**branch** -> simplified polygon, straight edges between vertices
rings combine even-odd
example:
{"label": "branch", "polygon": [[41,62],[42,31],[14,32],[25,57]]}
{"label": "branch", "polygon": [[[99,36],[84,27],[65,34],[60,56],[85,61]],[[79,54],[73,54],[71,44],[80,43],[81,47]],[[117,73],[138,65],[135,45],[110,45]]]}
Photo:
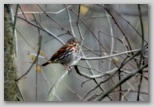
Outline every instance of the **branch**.
{"label": "branch", "polygon": [[134,50],[122,52],[120,53],[110,55],[99,57],[82,57],[81,60],[97,60],[104,59],[117,56],[130,53],[135,52],[137,52],[141,50],[142,49],[134,49]]}
{"label": "branch", "polygon": [[[138,4],[139,15],[141,27],[142,37],[142,42],[141,46],[143,49],[144,45],[144,31],[142,18],[141,11],[140,4]],[[142,74],[144,73],[141,72],[140,80],[138,88],[137,101],[141,100],[140,99],[140,94],[142,82],[143,77]],[[141,65],[142,61],[144,58],[143,59],[143,54],[141,54],[139,64],[139,68]]]}
{"label": "branch", "polygon": [[112,74],[118,70],[118,68],[114,68],[114,69],[107,71],[104,73],[100,74],[96,75],[98,74],[92,75],[90,75],[79,71],[79,74],[89,79],[102,78],[100,77]]}

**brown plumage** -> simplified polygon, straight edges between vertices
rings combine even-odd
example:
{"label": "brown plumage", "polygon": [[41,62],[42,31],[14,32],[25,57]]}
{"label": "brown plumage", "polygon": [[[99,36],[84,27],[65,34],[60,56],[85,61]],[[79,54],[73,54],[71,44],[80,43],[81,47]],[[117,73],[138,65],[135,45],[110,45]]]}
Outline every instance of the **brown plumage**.
{"label": "brown plumage", "polygon": [[41,66],[45,66],[51,63],[61,63],[62,65],[66,65],[66,66],[72,63],[72,62],[76,57],[79,49],[78,44],[79,46],[79,42],[76,40],[78,39],[72,38],[68,40],[65,45],[60,48],[57,52],[52,55],[52,56],[48,61],[41,65]]}

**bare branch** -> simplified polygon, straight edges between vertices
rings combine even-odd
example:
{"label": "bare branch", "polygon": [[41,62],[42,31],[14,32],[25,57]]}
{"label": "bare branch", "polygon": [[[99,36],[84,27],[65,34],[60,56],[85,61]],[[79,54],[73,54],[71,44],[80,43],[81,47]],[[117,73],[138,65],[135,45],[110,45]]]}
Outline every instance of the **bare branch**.
{"label": "bare branch", "polygon": [[100,57],[82,57],[81,60],[97,60],[104,59],[117,56],[130,53],[135,52],[141,51],[139,50],[141,49],[135,49],[133,50],[127,51],[116,54],[109,55]]}

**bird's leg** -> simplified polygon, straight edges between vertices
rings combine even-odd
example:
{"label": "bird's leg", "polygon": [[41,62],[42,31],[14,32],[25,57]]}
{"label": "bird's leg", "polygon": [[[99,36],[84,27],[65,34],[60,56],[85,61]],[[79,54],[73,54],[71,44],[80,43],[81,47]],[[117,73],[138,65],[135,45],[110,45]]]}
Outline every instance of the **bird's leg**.
{"label": "bird's leg", "polygon": [[67,68],[69,74],[71,71],[71,66],[65,65],[64,66],[66,70]]}

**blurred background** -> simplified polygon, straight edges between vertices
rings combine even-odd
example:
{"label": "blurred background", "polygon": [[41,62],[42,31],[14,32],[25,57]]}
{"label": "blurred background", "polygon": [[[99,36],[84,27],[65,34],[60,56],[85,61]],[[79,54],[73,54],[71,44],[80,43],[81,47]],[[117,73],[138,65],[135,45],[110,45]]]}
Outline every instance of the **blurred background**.
{"label": "blurred background", "polygon": [[[17,11],[16,28],[17,39],[16,49],[17,57],[16,64],[18,77],[24,74],[29,69],[37,55],[39,39],[40,34],[42,37],[40,54],[37,61],[38,65],[34,64],[30,72],[18,81],[19,88],[25,101],[49,101],[48,92],[53,85],[61,76],[64,72],[65,67],[60,64],[51,64],[42,68],[40,65],[47,61],[67,40],[73,37],[73,33],[78,40],[83,42],[82,48],[83,54],[80,55],[89,58],[108,56],[112,54],[116,56],[93,60],[80,60],[77,64],[79,71],[89,75],[89,78],[78,74],[74,68],[72,70],[62,81],[58,87],[53,101],[93,101],[116,85],[118,82],[139,69],[144,65],[148,63],[148,30],[149,25],[148,18],[148,4],[143,4],[139,5],[135,4],[114,4],[110,5],[96,4],[41,4],[38,5],[34,4],[21,4],[19,5],[13,4],[12,8],[14,15]],[[144,68],[142,72],[135,75],[108,94],[102,101],[148,101],[148,68]],[[90,75],[96,76],[105,73],[109,74],[98,78],[90,78]],[[125,60],[131,58],[127,63],[122,66]],[[113,72],[108,72],[120,68],[120,70]],[[139,52],[139,55],[133,56],[138,52]],[[124,52],[124,54],[120,53]]]}

